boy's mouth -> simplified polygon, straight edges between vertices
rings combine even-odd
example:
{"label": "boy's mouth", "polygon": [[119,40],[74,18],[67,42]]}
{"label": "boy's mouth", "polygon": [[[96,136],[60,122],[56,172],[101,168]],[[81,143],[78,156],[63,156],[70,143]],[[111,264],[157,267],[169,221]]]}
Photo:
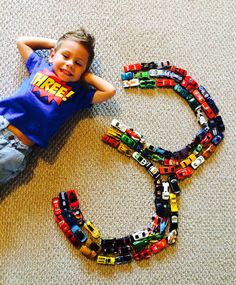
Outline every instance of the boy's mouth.
{"label": "boy's mouth", "polygon": [[68,76],[72,76],[73,74],[69,71],[65,69],[61,68],[60,70],[64,75]]}

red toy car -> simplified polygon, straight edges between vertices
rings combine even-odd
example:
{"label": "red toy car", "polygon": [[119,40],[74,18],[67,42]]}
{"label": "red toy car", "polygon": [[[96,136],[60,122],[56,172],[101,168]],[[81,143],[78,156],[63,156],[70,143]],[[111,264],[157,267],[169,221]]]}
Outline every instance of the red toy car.
{"label": "red toy car", "polygon": [[54,213],[57,217],[57,215],[61,215],[62,211],[60,207],[60,202],[59,198],[56,197],[52,199],[52,204]]}
{"label": "red toy car", "polygon": [[144,139],[142,135],[139,133],[131,129],[127,129],[125,132],[134,140],[137,142],[139,142],[144,143]]}
{"label": "red toy car", "polygon": [[107,135],[103,135],[101,139],[102,141],[108,144],[114,148],[117,148],[119,146],[120,142],[114,138],[111,137]]}
{"label": "red toy car", "polygon": [[203,147],[207,147],[210,143],[213,137],[213,136],[209,131],[200,142],[200,143]]}
{"label": "red toy car", "polygon": [[177,68],[176,66],[171,66],[170,71],[180,74],[184,76],[188,75],[187,74],[187,71],[181,68]]}
{"label": "red toy car", "polygon": [[208,102],[205,102],[201,104],[202,108],[204,111],[207,117],[211,119],[215,117],[215,113],[213,111],[207,103]]}
{"label": "red toy car", "polygon": [[156,86],[159,87],[174,87],[175,85],[175,81],[172,79],[162,79],[160,78],[156,80]]}
{"label": "red toy car", "polygon": [[162,175],[175,173],[176,170],[174,166],[165,166],[163,167],[159,167],[159,171],[161,175],[162,173]]}
{"label": "red toy car", "polygon": [[194,90],[192,93],[196,100],[201,104],[203,104],[205,102],[205,98],[203,96],[198,90]]}
{"label": "red toy car", "polygon": [[185,76],[185,77],[180,84],[182,87],[186,88],[189,92],[193,92],[193,90],[197,89],[199,87],[198,83],[189,76]]}
{"label": "red toy car", "polygon": [[193,172],[191,167],[189,165],[188,167],[181,169],[177,170],[176,173],[176,177],[180,180],[181,180],[192,175],[192,171]]}
{"label": "red toy car", "polygon": [[151,257],[151,251],[148,249],[144,249],[138,252],[134,252],[133,255],[134,260],[139,261],[143,259],[147,259]]}
{"label": "red toy car", "polygon": [[57,215],[59,216],[55,216],[55,220],[58,225],[63,232],[66,233],[69,229],[70,231],[70,227],[69,226],[64,219],[62,215]]}
{"label": "red toy car", "polygon": [[79,201],[75,190],[72,189],[67,191],[67,195],[69,202],[70,209],[79,208]]}
{"label": "red toy car", "polygon": [[150,246],[150,250],[154,253],[158,253],[159,252],[168,246],[168,244],[166,240],[167,239],[163,239],[159,241],[158,242],[153,244],[154,245]]}
{"label": "red toy car", "polygon": [[179,166],[180,165],[180,161],[176,159],[171,159],[165,158],[163,164],[166,166]]}
{"label": "red toy car", "polygon": [[133,64],[129,65],[124,65],[124,71],[126,72],[133,71],[137,71],[141,70],[141,64]]}

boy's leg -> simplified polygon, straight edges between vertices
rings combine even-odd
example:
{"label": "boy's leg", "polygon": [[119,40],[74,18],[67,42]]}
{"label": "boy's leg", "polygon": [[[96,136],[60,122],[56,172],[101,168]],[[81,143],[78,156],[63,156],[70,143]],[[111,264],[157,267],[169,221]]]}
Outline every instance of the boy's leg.
{"label": "boy's leg", "polygon": [[27,157],[31,150],[30,146],[25,145],[21,142],[19,140],[16,136],[7,129],[7,123],[9,124],[6,119],[0,116],[0,185],[6,184],[7,182],[16,177],[19,173],[25,169]]}

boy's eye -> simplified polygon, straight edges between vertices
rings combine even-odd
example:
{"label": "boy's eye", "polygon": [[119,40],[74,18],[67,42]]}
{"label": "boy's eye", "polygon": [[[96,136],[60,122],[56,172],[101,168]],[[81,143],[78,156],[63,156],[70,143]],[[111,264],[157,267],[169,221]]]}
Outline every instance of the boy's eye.
{"label": "boy's eye", "polygon": [[79,62],[76,62],[77,65],[81,66],[83,65]]}
{"label": "boy's eye", "polygon": [[65,58],[68,58],[69,56],[65,54],[63,54],[64,59]]}

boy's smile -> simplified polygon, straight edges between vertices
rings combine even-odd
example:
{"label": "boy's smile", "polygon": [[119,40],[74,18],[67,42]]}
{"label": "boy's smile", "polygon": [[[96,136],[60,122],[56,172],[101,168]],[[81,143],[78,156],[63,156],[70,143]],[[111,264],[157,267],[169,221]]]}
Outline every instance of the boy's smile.
{"label": "boy's smile", "polygon": [[54,72],[62,81],[67,82],[74,82],[79,80],[85,71],[86,71],[89,57],[89,54],[86,48],[82,44],[72,40],[64,40],[61,45],[57,50],[52,49],[50,55],[49,62],[52,63]]}

